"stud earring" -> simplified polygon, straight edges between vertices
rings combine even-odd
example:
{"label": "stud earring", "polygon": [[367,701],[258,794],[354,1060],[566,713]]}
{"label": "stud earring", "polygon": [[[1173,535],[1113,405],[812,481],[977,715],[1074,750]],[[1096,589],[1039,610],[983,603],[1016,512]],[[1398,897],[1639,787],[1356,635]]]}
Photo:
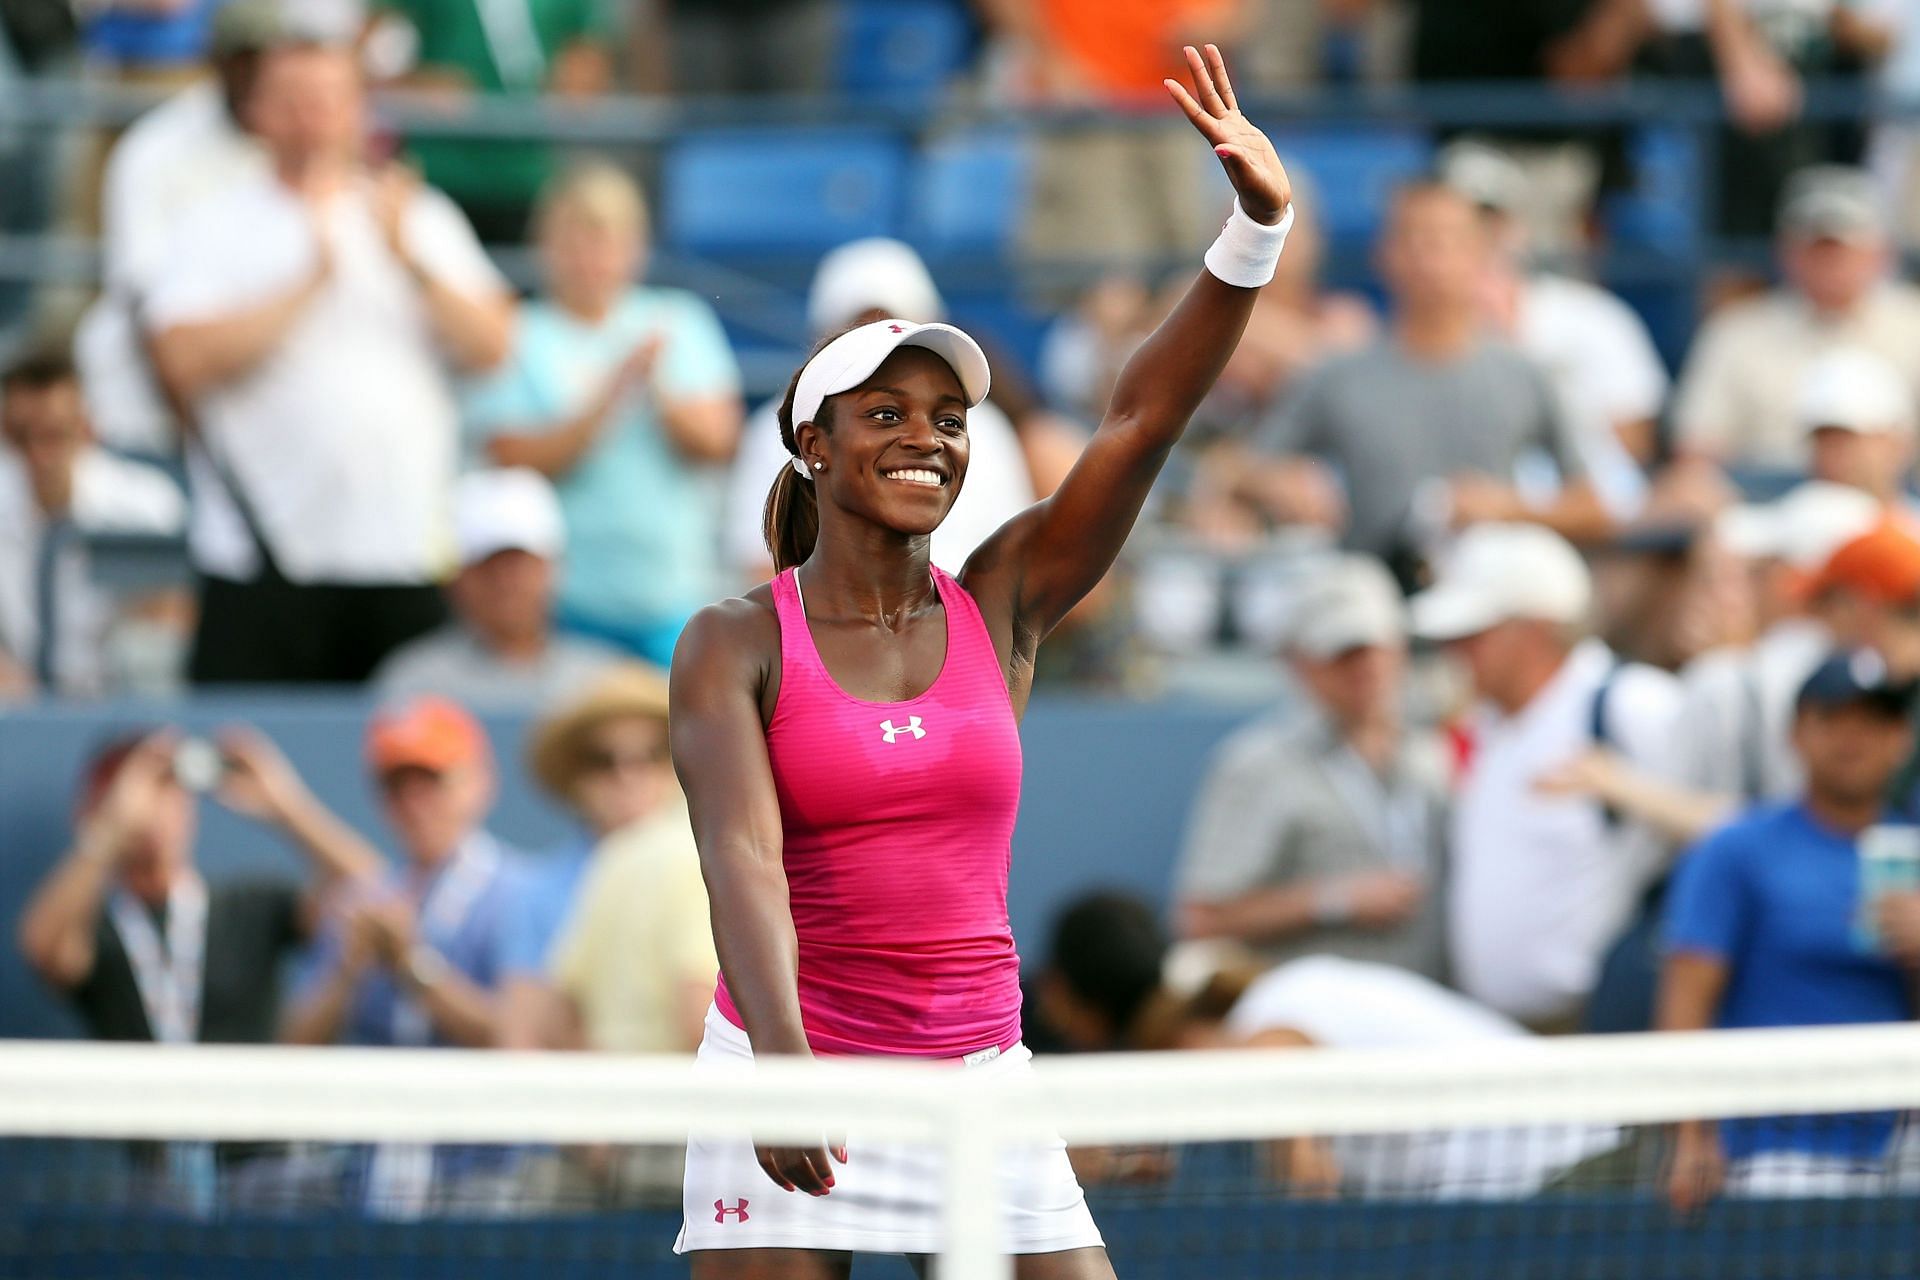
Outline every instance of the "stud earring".
{"label": "stud earring", "polygon": [[811,464],[816,471],[823,469],[824,465],[821,461],[816,460]]}

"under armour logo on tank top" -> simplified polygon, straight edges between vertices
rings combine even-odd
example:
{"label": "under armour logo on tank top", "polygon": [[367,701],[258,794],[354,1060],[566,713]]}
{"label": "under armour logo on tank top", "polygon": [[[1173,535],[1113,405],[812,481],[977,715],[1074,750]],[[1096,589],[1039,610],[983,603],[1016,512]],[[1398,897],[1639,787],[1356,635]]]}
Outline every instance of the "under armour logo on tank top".
{"label": "under armour logo on tank top", "polygon": [[908,723],[903,726],[896,726],[891,719],[883,722],[880,726],[886,743],[894,744],[902,734],[910,734],[914,740],[927,737],[927,732],[922,726],[922,719],[919,715],[908,716]]}

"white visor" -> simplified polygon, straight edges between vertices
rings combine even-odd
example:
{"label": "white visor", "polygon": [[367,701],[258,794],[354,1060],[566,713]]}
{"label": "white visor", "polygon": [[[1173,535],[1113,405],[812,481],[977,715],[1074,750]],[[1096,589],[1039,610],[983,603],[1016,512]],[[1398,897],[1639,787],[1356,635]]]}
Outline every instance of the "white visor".
{"label": "white visor", "polygon": [[810,360],[799,377],[792,409],[793,425],[814,421],[825,398],[860,387],[899,347],[912,346],[928,349],[944,359],[958,376],[969,408],[985,400],[990,386],[989,364],[979,345],[962,330],[944,323],[918,324],[898,319],[886,319],[855,328],[831,342]]}

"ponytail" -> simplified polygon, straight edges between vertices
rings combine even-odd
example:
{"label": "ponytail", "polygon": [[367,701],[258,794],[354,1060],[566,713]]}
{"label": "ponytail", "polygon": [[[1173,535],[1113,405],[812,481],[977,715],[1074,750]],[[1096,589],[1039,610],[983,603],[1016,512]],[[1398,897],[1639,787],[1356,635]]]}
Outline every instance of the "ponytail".
{"label": "ponytail", "polygon": [[[815,480],[796,469],[790,461],[783,466],[770,491],[763,511],[763,534],[776,574],[800,565],[812,554],[819,532],[819,505]],[[791,460],[799,457],[792,412],[800,377],[813,357],[857,323],[821,339],[793,376],[778,411],[779,430]],[[822,431],[831,431],[828,399],[816,424]]]}
{"label": "ponytail", "polygon": [[765,539],[777,574],[800,564],[811,554],[818,535],[818,503],[812,481],[799,475],[790,464],[783,464],[765,504],[763,525]]}

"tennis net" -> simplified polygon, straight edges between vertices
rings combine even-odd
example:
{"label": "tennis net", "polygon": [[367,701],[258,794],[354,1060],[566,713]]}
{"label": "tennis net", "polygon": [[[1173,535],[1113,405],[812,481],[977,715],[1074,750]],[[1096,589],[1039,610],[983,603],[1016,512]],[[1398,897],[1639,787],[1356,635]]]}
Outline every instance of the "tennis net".
{"label": "tennis net", "polygon": [[[753,1132],[769,1140],[815,1141],[822,1130],[927,1145],[944,1159],[946,1250],[937,1273],[947,1280],[1002,1280],[992,1172],[999,1149],[1050,1131],[1067,1136],[1120,1277],[1450,1280],[1747,1277],[1888,1278],[1915,1274],[1920,1237],[1920,1027],[1878,1027],[1547,1040],[1422,1051],[1269,1050],[1042,1059],[1028,1087],[946,1068],[880,1063],[766,1063],[750,1077],[710,1078],[677,1060],[442,1052],[0,1044],[0,1276],[158,1280],[180,1277],[638,1277],[685,1275],[671,1248],[679,1222],[676,1146],[690,1133]],[[897,1273],[863,1262],[857,1277]]]}

